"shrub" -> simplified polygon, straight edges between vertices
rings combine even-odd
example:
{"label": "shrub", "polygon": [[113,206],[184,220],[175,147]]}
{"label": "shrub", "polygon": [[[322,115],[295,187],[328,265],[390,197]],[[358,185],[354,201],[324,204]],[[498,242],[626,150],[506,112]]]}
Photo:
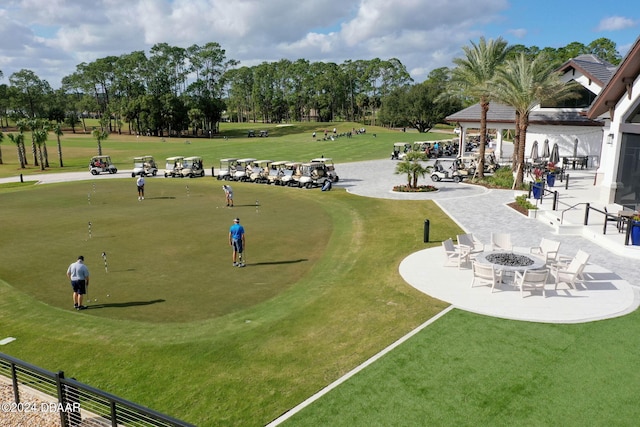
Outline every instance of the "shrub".
{"label": "shrub", "polygon": [[400,192],[429,192],[436,191],[439,190],[435,187],[431,185],[423,185],[415,187],[404,185],[393,186],[393,191]]}
{"label": "shrub", "polygon": [[525,209],[538,209],[538,207],[528,201],[526,195],[521,195],[516,197],[516,202],[517,204]]}

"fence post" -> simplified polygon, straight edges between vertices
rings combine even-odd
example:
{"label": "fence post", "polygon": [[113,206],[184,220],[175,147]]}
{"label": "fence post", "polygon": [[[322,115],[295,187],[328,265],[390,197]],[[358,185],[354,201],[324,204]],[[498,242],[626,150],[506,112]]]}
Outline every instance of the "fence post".
{"label": "fence post", "polygon": [[631,228],[631,218],[627,217],[622,219],[626,222],[625,242],[625,246],[628,246],[629,244]]}
{"label": "fence post", "polygon": [[588,202],[587,201],[585,208],[584,222],[583,225],[588,225],[589,211],[590,207],[590,203]]}
{"label": "fence post", "polygon": [[565,190],[568,189],[569,181],[569,174],[566,175],[565,186]]}
{"label": "fence post", "polygon": [[[56,388],[57,388],[58,401],[64,409],[66,403],[64,394],[63,389],[63,385],[61,379],[65,378],[64,377],[64,371],[58,371],[55,375]],[[61,422],[62,427],[69,427],[67,416],[65,411],[59,411]]]}
{"label": "fence post", "polygon": [[554,191],[553,201],[552,208],[553,211],[556,211],[558,206],[558,191]]}
{"label": "fence post", "polygon": [[16,366],[15,363],[11,362],[11,372],[12,380],[14,395],[14,399],[16,404],[20,403],[19,389],[18,385],[17,376]]}

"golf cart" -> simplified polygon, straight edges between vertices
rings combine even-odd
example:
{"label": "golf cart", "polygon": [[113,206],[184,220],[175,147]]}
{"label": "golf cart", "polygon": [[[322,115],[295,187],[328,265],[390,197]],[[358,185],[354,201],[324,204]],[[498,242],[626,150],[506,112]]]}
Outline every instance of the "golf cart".
{"label": "golf cart", "polygon": [[184,158],[183,167],[181,171],[181,176],[184,177],[194,178],[195,177],[204,177],[205,175],[202,158],[198,156],[194,156],[190,157]]}
{"label": "golf cart", "polygon": [[144,176],[150,175],[155,176],[157,175],[158,169],[153,156],[144,156],[140,157],[134,157],[134,168],[131,175],[134,177],[137,175]]}
{"label": "golf cart", "polygon": [[249,130],[247,134],[247,135],[249,138],[257,136],[255,134],[255,130]]}
{"label": "golf cart", "polygon": [[220,160],[220,167],[217,176],[217,180],[228,180],[232,179],[234,172],[235,174],[237,162],[238,158],[225,158]]}
{"label": "golf cart", "polygon": [[411,146],[412,147],[410,143],[400,142],[395,142],[394,145],[393,151],[391,154],[391,160],[403,160],[407,152],[411,150]]}
{"label": "golf cart", "polygon": [[182,177],[181,171],[183,167],[184,160],[184,156],[173,156],[175,157],[170,157],[166,159],[166,163],[164,173],[164,177]]}
{"label": "golf cart", "polygon": [[253,158],[244,158],[237,160],[236,170],[234,174],[232,175],[232,179],[236,181],[248,181],[250,176],[252,172],[251,164],[257,159]]}
{"label": "golf cart", "polygon": [[331,158],[327,158],[321,157],[323,158],[316,158],[311,160],[311,162],[320,162],[325,163],[327,176],[331,179],[332,182],[337,182],[339,181],[339,177],[336,172],[334,164]]}
{"label": "golf cart", "polygon": [[271,163],[269,169],[269,173],[267,177],[267,183],[270,184],[280,185],[282,184],[281,180],[285,173],[286,168],[286,164],[291,163],[288,161],[276,161]]}
{"label": "golf cart", "polygon": [[458,183],[463,180],[463,176],[458,170],[457,164],[456,160],[436,160],[432,171],[431,176],[432,181],[437,182],[444,180],[451,180],[454,182]]}
{"label": "golf cart", "polygon": [[304,187],[309,189],[315,186],[321,186],[329,179],[326,166],[323,162],[312,162],[308,163],[304,163],[300,165],[300,170],[301,174],[297,181],[299,187]]}
{"label": "golf cart", "polygon": [[98,175],[103,172],[107,172],[111,174],[116,174],[117,170],[116,166],[111,162],[110,156],[95,156],[91,158],[89,170],[92,175]]}
{"label": "golf cart", "polygon": [[250,181],[258,183],[267,183],[270,169],[270,165],[274,162],[271,160],[257,160],[252,163],[252,172],[249,177]]}
{"label": "golf cart", "polygon": [[261,130],[259,133],[259,137],[268,137],[268,131],[264,130]]}
{"label": "golf cart", "polygon": [[300,169],[301,162],[287,162],[284,166],[284,175],[280,180],[280,185],[289,186],[298,186],[298,179],[301,175],[299,167]]}

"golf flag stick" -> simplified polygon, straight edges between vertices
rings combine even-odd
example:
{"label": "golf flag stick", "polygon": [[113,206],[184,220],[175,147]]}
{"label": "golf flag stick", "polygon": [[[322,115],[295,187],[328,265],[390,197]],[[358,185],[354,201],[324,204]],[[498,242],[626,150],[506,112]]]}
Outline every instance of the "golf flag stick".
{"label": "golf flag stick", "polygon": [[106,252],[103,252],[102,255],[104,262],[105,272],[108,273],[107,259]]}

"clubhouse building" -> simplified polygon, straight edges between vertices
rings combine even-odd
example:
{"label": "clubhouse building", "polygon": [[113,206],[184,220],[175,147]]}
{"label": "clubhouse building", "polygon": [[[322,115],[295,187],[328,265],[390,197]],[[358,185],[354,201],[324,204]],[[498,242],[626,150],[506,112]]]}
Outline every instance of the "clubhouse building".
{"label": "clubhouse building", "polygon": [[[525,154],[531,153],[534,145],[553,147],[557,143],[561,160],[566,164],[595,170],[593,201],[605,204],[615,204],[632,209],[640,209],[640,38],[638,38],[624,59],[617,67],[592,55],[581,55],[568,61],[560,67],[561,77],[565,82],[575,81],[583,87],[579,98],[548,105],[536,105],[531,112],[525,145]],[[496,132],[497,140],[494,149],[497,157],[501,157],[504,132],[515,128],[515,111],[512,107],[491,102],[487,117],[487,128]],[[459,124],[463,141],[469,129],[478,129],[480,120],[480,105],[476,104],[446,117],[447,122]]]}

